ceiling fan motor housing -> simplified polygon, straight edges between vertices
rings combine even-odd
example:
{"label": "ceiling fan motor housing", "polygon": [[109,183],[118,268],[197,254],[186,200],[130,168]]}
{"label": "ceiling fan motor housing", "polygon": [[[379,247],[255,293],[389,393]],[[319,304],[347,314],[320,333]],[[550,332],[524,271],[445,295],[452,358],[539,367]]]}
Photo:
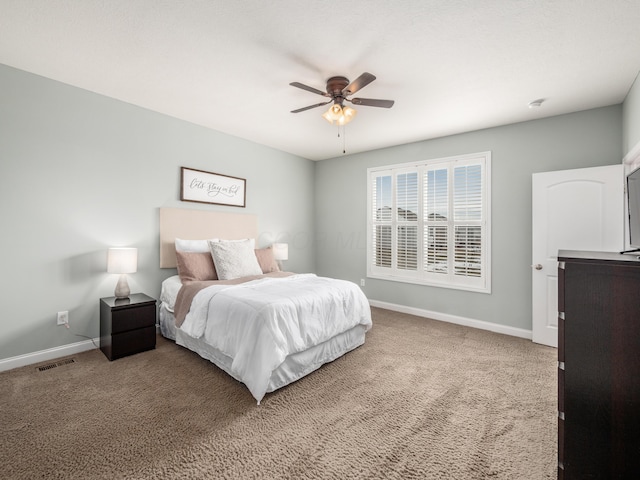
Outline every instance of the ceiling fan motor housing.
{"label": "ceiling fan motor housing", "polygon": [[340,76],[336,76],[328,79],[326,87],[327,93],[334,99],[334,103],[342,104],[348,92],[343,93],[343,90],[349,85],[349,81],[346,77]]}

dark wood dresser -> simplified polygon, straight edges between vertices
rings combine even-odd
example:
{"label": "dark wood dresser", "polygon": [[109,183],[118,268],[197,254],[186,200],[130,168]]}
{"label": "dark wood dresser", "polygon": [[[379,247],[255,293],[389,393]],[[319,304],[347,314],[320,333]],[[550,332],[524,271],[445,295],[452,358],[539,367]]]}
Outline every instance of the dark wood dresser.
{"label": "dark wood dresser", "polygon": [[559,254],[558,297],[559,322],[558,341],[558,478],[564,480],[607,479],[640,479],[640,261],[636,255],[626,254],[561,250]]}
{"label": "dark wood dresser", "polygon": [[144,294],[132,294],[126,299],[118,299],[110,297],[100,299],[100,348],[108,359],[112,360],[155,348],[156,342],[156,300]]}

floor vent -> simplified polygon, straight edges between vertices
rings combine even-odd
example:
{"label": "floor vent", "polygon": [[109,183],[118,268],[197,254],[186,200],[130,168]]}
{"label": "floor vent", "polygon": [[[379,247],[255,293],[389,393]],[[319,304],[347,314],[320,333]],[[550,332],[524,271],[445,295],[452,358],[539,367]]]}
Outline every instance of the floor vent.
{"label": "floor vent", "polygon": [[66,365],[74,363],[77,361],[73,358],[69,359],[67,359],[56,362],[49,364],[36,367],[36,370],[40,372],[49,370],[57,367]]}

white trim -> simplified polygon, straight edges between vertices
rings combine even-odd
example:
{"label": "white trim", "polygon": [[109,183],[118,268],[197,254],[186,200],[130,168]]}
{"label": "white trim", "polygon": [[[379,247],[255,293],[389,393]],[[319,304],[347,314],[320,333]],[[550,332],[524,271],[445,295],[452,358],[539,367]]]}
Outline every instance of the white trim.
{"label": "white trim", "polygon": [[374,300],[368,300],[371,306],[432,319],[445,322],[493,332],[531,340],[532,338],[532,331],[493,323],[475,319],[448,314],[395,304]]}
{"label": "white trim", "polygon": [[628,173],[636,168],[640,166],[640,141],[624,156],[622,163],[626,166],[625,173]]}
{"label": "white trim", "polygon": [[[494,332],[531,340],[532,336],[531,330],[520,329],[475,319],[390,303],[371,299],[369,302],[371,306],[445,322]],[[99,337],[92,340],[87,340],[49,349],[0,360],[0,372],[38,363],[95,349],[95,344],[99,344]]]}
{"label": "white trim", "polygon": [[0,372],[10,370],[16,368],[34,364],[95,349],[100,340],[98,337],[92,340],[87,340],[49,349],[44,350],[31,353],[8,358],[0,360]]}
{"label": "white trim", "polygon": [[[491,181],[492,177],[491,170],[492,156],[491,151],[481,152],[413,162],[367,168],[367,247],[366,261],[367,277],[406,283],[410,283],[490,294],[492,286],[491,273]],[[418,227],[417,246],[418,265],[414,271],[397,268],[397,227],[403,224],[392,212],[391,220],[377,220],[374,214],[373,180],[382,177],[391,177],[391,208],[394,213],[397,207],[396,200],[397,176],[406,172],[418,172],[418,204],[417,221],[413,223]],[[447,223],[450,234],[448,241],[449,252],[448,257],[449,267],[445,274],[428,272],[424,267],[424,232],[429,223],[423,217],[424,197],[424,172],[439,168],[447,169],[450,217]],[[480,165],[482,170],[482,217],[481,221],[458,222],[453,219],[453,186],[455,169],[469,165]],[[456,226],[479,225],[482,229],[482,274],[480,278],[456,275],[453,266],[455,259],[452,249],[455,241],[455,228]],[[375,266],[373,244],[374,228],[378,225],[391,227],[391,266]]]}
{"label": "white trim", "polygon": [[440,163],[446,164],[452,162],[452,161],[463,162],[476,159],[481,156],[490,158],[491,154],[490,150],[486,151],[474,153],[455,155],[446,157],[442,157],[420,161],[414,162],[409,162],[398,164],[380,166],[367,168],[367,173],[373,172],[384,171],[391,169],[400,169],[416,167],[422,167],[427,163],[430,165],[434,165]]}
{"label": "white trim", "polygon": [[[488,289],[483,286],[477,286],[465,284],[464,283],[454,284],[443,282],[439,282],[435,280],[420,278],[422,277],[412,277],[389,274],[384,274],[368,273],[366,278],[371,278],[381,280],[429,286],[436,287],[482,293],[491,293],[490,288]],[[435,275],[434,278],[438,279]]]}

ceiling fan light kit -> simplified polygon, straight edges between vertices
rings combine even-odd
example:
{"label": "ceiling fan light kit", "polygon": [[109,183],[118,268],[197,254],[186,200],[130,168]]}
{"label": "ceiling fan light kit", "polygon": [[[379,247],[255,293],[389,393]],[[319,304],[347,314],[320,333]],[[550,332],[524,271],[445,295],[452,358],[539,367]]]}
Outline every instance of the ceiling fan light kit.
{"label": "ceiling fan light kit", "polygon": [[351,121],[355,116],[358,112],[356,110],[348,106],[342,107],[339,104],[335,103],[322,115],[323,118],[333,125],[335,121],[338,126],[345,125]]}

